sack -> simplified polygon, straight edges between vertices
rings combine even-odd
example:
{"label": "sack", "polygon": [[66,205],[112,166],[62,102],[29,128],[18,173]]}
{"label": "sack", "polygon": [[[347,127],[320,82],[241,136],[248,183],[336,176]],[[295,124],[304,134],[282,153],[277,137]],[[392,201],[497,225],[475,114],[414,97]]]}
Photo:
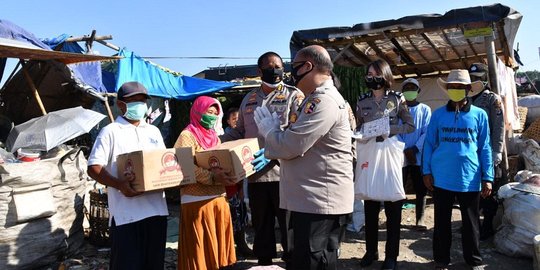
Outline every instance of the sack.
{"label": "sack", "polygon": [[519,107],[526,107],[527,109],[526,122],[528,124],[533,123],[536,119],[540,117],[540,95],[532,95],[524,97],[520,97],[517,102]]}
{"label": "sack", "polygon": [[355,194],[358,199],[380,201],[398,201],[406,198],[403,186],[402,175],[402,167],[404,160],[404,143],[398,141],[395,136],[378,143],[374,138],[363,144],[357,141],[357,159],[355,179]]}
{"label": "sack", "polygon": [[532,258],[534,255],[534,247],[533,238],[540,233],[540,227],[537,225],[540,224],[540,196],[532,193],[516,190],[515,187],[519,185],[528,185],[526,184],[510,183],[501,187],[498,193],[498,198],[503,200],[503,216],[502,223],[494,237],[493,243],[494,243],[496,250],[508,256],[519,257],[525,257]]}
{"label": "sack", "polygon": [[84,243],[83,218],[83,201],[88,182],[86,172],[87,162],[82,153],[79,149],[73,149],[63,156],[31,162],[13,163],[0,164],[0,269],[4,270],[19,269],[39,269],[49,267],[55,263],[59,258],[71,257],[79,253]]}
{"label": "sack", "polygon": [[16,211],[17,223],[27,222],[34,219],[45,217],[50,217],[56,213],[56,209],[50,183],[43,183],[45,184],[23,187],[13,188],[12,196]]}
{"label": "sack", "polygon": [[[524,158],[525,168],[530,171],[534,173],[540,173],[540,146],[537,142],[537,141],[530,139],[529,139],[522,143],[523,147],[523,149],[520,155]],[[540,126],[540,122],[538,122],[539,124],[539,128]]]}

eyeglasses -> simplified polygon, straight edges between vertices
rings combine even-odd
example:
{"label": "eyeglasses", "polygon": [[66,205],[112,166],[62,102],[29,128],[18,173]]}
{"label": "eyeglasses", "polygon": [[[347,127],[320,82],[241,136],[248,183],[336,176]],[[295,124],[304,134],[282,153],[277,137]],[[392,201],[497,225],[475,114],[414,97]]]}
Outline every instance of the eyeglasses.
{"label": "eyeglasses", "polygon": [[365,80],[368,82],[370,82],[374,81],[379,83],[383,81],[385,79],[381,76],[365,76]]}

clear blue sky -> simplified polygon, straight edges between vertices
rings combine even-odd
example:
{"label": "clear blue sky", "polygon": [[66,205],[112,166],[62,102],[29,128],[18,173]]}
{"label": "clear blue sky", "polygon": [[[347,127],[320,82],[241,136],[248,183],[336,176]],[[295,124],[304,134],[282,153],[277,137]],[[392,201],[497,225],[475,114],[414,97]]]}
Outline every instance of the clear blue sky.
{"label": "clear blue sky", "polygon": [[[142,56],[203,56],[256,57],[267,51],[274,51],[285,57],[290,57],[289,41],[293,31],[298,30],[338,26],[351,26],[355,24],[390,19],[396,19],[404,16],[435,13],[443,14],[450,9],[493,4],[489,1],[462,0],[442,1],[429,0],[413,1],[392,0],[380,1],[288,1],[284,0],[264,1],[197,1],[193,0],[175,1],[151,1],[99,0],[86,2],[56,0],[44,2],[20,0],[18,1],[3,1],[2,6],[1,18],[9,20],[33,33],[40,38],[55,37],[63,33],[78,36],[90,34],[92,29],[97,30],[97,35],[113,35],[112,43],[133,51]],[[520,1],[499,1],[519,11],[523,16],[514,46],[519,42],[520,55],[525,66],[520,70],[540,70],[539,45],[540,47],[540,0]],[[235,60],[231,59],[210,60],[202,59],[157,59],[152,61],[187,75],[192,75],[209,67],[232,65],[255,64],[256,59]],[[97,43],[94,48],[103,55],[109,55],[114,52]],[[13,69],[13,63],[6,68]]]}

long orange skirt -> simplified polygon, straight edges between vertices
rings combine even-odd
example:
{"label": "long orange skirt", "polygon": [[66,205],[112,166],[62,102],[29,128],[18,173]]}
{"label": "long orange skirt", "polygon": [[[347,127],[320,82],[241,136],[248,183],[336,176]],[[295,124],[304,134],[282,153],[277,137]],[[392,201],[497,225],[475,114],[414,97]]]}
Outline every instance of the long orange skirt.
{"label": "long orange skirt", "polygon": [[183,204],[181,206],[181,214],[179,235],[178,260],[178,270],[216,270],[220,268],[234,264],[236,261],[232,223],[229,206],[224,196],[213,199]]}

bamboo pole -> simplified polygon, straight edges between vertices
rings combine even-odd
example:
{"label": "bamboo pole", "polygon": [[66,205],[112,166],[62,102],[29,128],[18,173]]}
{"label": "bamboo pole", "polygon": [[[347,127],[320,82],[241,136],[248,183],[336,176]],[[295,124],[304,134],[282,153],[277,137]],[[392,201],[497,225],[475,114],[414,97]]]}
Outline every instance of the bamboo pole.
{"label": "bamboo pole", "polygon": [[121,48],[111,43],[107,42],[103,40],[97,40],[95,41],[101,44],[114,50],[119,51],[120,49]]}
{"label": "bamboo pole", "polygon": [[[66,39],[66,42],[74,42],[85,41],[91,38],[89,37],[91,36],[86,36],[86,35],[82,37],[73,37]],[[112,39],[112,35],[106,35],[102,36],[95,36],[93,40],[96,41],[106,40],[110,40]]]}
{"label": "bamboo pole", "polygon": [[43,115],[46,115],[47,113],[45,109],[37,89],[31,78],[30,74],[28,73],[27,68],[23,60],[20,60],[21,65],[22,67],[23,73],[36,100],[41,111]]}
{"label": "bamboo pole", "polygon": [[106,94],[105,96],[105,100],[104,102],[107,112],[107,113],[112,124],[113,121],[114,123],[114,118],[109,104],[108,102],[108,98]]}

